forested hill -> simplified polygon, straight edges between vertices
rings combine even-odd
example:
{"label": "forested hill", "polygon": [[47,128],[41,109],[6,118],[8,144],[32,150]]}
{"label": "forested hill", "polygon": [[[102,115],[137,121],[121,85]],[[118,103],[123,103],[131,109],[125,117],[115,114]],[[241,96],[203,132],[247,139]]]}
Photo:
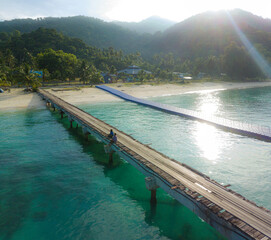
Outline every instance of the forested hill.
{"label": "forested hill", "polygon": [[[28,61],[29,56],[34,57],[38,54],[44,52],[49,49],[56,51],[62,50],[64,53],[73,54],[79,59],[84,60],[93,64],[101,70],[106,70],[113,66],[116,68],[120,69],[132,64],[139,64],[141,60],[140,54],[129,54],[125,55],[122,51],[118,51],[112,48],[112,47],[101,49],[85,44],[81,39],[68,37],[63,34],[58,32],[54,29],[48,29],[40,28],[32,32],[22,34],[18,31],[14,31],[13,33],[0,33],[0,58],[2,53],[4,55],[8,53],[13,56],[18,64],[21,64]],[[0,65],[1,67],[1,60]]]}
{"label": "forested hill", "polygon": [[44,51],[50,48],[56,50],[61,50],[67,53],[73,54],[80,58],[85,59],[90,59],[97,54],[98,50],[97,48],[86,45],[81,39],[68,37],[58,32],[54,29],[46,29],[40,28],[32,32],[23,34],[18,31],[16,31],[11,34],[0,34],[0,51],[5,52],[5,49],[10,49],[13,53],[14,57],[20,61],[25,57],[25,53],[28,52],[35,56],[39,53]]}
{"label": "forested hill", "polygon": [[233,41],[238,43],[240,40],[236,33],[229,17],[230,15],[238,27],[257,48],[265,54],[271,51],[271,20],[262,18],[251,13],[237,9],[229,12],[224,11],[214,12],[207,12],[194,16],[167,29],[160,37],[156,37],[147,47],[154,52],[174,52],[177,56],[182,57],[189,58],[204,57],[212,55],[219,56],[224,53],[225,47]]}
{"label": "forested hill", "polygon": [[[0,22],[0,52],[9,56],[10,52],[6,53],[6,49],[11,50],[18,63],[22,63],[25,57],[31,54],[35,57],[39,52],[43,52],[47,49],[62,50],[66,53],[73,54],[80,58],[88,61],[100,70],[105,71],[110,68],[118,70],[133,64],[141,66],[165,78],[173,72],[187,72],[193,75],[203,72],[210,76],[219,76],[223,73],[232,78],[248,78],[263,77],[262,73],[249,54],[234,29],[233,21],[245,35],[271,65],[271,21],[241,10],[234,10],[227,13],[226,11],[201,13],[171,27],[165,31],[152,34],[139,34],[111,23],[88,17],[49,18],[34,20],[29,19]],[[57,30],[38,28],[41,26]],[[66,35],[76,37],[77,39],[67,37]]]}
{"label": "forested hill", "polygon": [[63,34],[58,32],[54,29],[48,29],[40,28],[32,32],[22,34],[17,30],[11,33],[0,33],[0,86],[22,85],[31,86],[36,89],[40,84],[40,79],[37,78],[36,73],[32,73],[30,69],[43,70],[43,80],[50,81],[60,80],[65,81],[80,78],[82,82],[100,83],[103,79],[99,71],[109,72],[114,75],[118,69],[122,69],[134,64],[139,65],[143,65],[143,61],[139,53],[131,54],[125,54],[120,50],[118,51],[111,47],[102,49],[87,45],[81,39],[68,37]]}
{"label": "forested hill", "polygon": [[20,31],[22,33],[27,33],[36,30],[41,27],[46,28],[55,29],[61,32],[65,35],[82,39],[86,43],[93,46],[100,48],[114,47],[114,48],[122,50],[126,52],[133,52],[137,51],[142,50],[141,46],[145,44],[148,39],[148,35],[142,36],[134,32],[112,23],[105,22],[101,20],[90,17],[78,16],[73,17],[53,18],[35,19],[37,20],[29,19],[17,19],[9,21],[0,22],[0,32],[12,32],[16,30]]}
{"label": "forested hill", "polygon": [[[224,53],[225,48],[233,41],[240,43],[229,18],[224,10],[219,12],[206,12],[192,17],[186,20],[176,24],[164,31],[153,34],[140,34],[112,23],[105,22],[94,18],[81,16],[73,17],[34,19],[22,19],[0,22],[0,32],[12,32],[17,30],[23,33],[27,33],[36,30],[40,27],[55,29],[65,35],[83,40],[86,44],[100,48],[106,48],[111,47],[129,53],[139,51],[144,57],[150,57],[155,54],[160,53],[165,54],[171,52],[177,57],[192,59],[199,57],[215,56],[219,56]],[[264,55],[268,55],[271,50],[271,20],[262,18],[241,10],[236,9],[229,12],[229,13],[239,27],[252,42]],[[149,26],[153,26],[162,19],[150,18],[135,25],[143,31]],[[131,30],[134,26],[128,24]],[[156,31],[155,26],[152,31]]]}

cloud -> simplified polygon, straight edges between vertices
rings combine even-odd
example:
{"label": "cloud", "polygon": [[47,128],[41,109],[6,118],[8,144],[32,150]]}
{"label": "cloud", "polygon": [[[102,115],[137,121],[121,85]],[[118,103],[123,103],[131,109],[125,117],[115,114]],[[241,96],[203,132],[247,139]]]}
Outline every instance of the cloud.
{"label": "cloud", "polygon": [[270,0],[258,0],[257,2],[253,1],[241,0],[228,0],[226,1],[208,0],[201,1],[197,0],[192,0],[188,1],[182,0],[139,0],[135,1],[127,0],[118,0],[112,7],[111,9],[105,11],[105,16],[110,19],[114,20],[129,21],[138,21],[148,17],[152,15],[157,15],[161,17],[177,21],[183,20],[197,14],[207,11],[213,11],[225,9],[229,9],[240,8],[251,12],[255,12],[257,15],[264,16],[271,16],[268,6],[270,5]]}
{"label": "cloud", "polygon": [[49,16],[56,17],[82,15],[91,16],[101,18],[104,12],[108,11],[114,4],[115,0],[111,1],[105,0],[11,0],[0,0],[0,19],[8,20],[16,18],[28,18],[45,17]]}
{"label": "cloud", "polygon": [[80,15],[95,17],[107,20],[138,21],[148,17],[152,15],[156,15],[177,21],[180,21],[193,15],[209,10],[227,9],[240,8],[254,13],[258,15],[271,18],[271,15],[268,6],[270,5],[269,0],[248,1],[246,0],[230,0],[226,1],[208,0],[203,1],[195,0],[186,1],[184,0],[139,0],[135,1],[129,0],[0,0],[0,19],[8,20],[16,18],[29,18],[46,17],[62,17]]}

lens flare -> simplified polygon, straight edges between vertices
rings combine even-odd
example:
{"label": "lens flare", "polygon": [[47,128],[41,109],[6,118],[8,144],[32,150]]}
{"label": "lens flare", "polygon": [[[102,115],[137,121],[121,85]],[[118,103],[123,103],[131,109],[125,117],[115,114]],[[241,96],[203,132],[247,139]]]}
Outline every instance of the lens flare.
{"label": "lens flare", "polygon": [[226,10],[227,16],[228,16],[230,21],[233,26],[235,31],[244,45],[248,51],[248,52],[254,61],[265,75],[269,78],[271,78],[271,69],[268,63],[264,58],[257,50],[248,39],[245,35],[240,29],[235,22],[233,18],[229,12],[227,11]]}

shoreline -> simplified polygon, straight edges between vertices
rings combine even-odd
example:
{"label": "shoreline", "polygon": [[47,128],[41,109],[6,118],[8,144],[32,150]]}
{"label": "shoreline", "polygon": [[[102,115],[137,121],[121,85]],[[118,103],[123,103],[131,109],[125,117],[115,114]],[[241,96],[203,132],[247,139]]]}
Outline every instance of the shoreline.
{"label": "shoreline", "polygon": [[[144,85],[132,85],[128,86],[124,84],[107,84],[111,87],[124,92],[135,97],[142,98],[158,97],[198,93],[206,93],[234,89],[242,89],[264,87],[271,86],[271,81],[264,82],[253,82],[243,83],[221,82],[199,82],[180,85],[176,84]],[[114,102],[123,100],[111,94],[93,87],[89,87],[77,88],[77,90],[70,88],[66,89],[63,87],[56,87],[54,88],[46,89],[51,93],[72,104],[78,105],[98,103]],[[0,111],[3,111],[11,109],[33,109],[44,108],[45,105],[41,98],[35,93],[27,93],[23,92],[23,88],[15,89],[11,89],[10,93],[6,92],[0,94]]]}

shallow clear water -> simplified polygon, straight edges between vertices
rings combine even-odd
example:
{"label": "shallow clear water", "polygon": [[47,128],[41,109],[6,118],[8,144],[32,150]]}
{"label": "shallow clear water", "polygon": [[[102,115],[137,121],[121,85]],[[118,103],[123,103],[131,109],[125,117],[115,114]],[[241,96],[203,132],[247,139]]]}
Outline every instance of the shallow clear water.
{"label": "shallow clear water", "polygon": [[[32,111],[16,111],[0,112],[0,239],[135,239],[223,239],[219,234],[187,209],[159,189],[157,194],[158,203],[156,209],[151,208],[149,202],[150,194],[145,187],[144,176],[127,163],[115,156],[113,166],[108,166],[108,156],[104,153],[103,144],[91,138],[88,143],[83,140],[81,129],[69,129],[68,119],[61,120],[57,112],[51,112],[44,109]],[[232,184],[232,188],[252,200],[271,209],[270,162],[271,156],[270,143],[263,142],[220,130],[215,127],[123,101],[114,103],[98,104],[81,107],[102,120],[130,134],[141,142],[150,144],[154,148],[177,160],[188,164],[220,182]],[[269,100],[271,96],[271,88],[236,90],[155,98],[154,100],[173,105],[201,111],[209,111],[222,117],[238,120],[248,119],[254,123],[264,123],[270,127],[271,104]]]}
{"label": "shallow clear water", "polygon": [[85,142],[80,129],[69,129],[69,123],[67,119],[61,120],[59,114],[44,110],[4,112],[0,113],[0,208],[0,240],[53,239],[150,239],[223,239],[219,234],[187,209],[171,198],[160,189],[157,194],[159,200],[156,208],[151,208],[149,201],[150,194],[145,187],[144,176],[127,163],[114,156],[114,165],[110,167],[108,163],[108,157],[104,152],[103,144],[98,142],[94,139]]}
{"label": "shallow clear water", "polygon": [[209,90],[199,91],[195,93],[185,94],[174,96],[152,98],[153,101],[160,102],[167,104],[185,108],[201,112],[202,113],[210,114],[226,118],[227,119],[262,125],[271,127],[271,87],[261,87],[263,88],[237,89],[221,91],[217,91]]}

